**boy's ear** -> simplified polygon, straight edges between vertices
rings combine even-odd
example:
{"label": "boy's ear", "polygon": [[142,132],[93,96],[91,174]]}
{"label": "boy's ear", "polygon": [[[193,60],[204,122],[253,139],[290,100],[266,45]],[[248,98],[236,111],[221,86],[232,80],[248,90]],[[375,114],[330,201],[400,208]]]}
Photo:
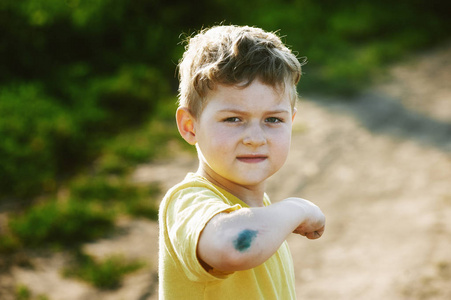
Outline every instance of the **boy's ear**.
{"label": "boy's ear", "polygon": [[179,107],[177,110],[176,115],[176,119],[177,125],[179,132],[184,139],[191,145],[195,145],[197,141],[196,139],[195,128],[195,119],[186,107]]}
{"label": "boy's ear", "polygon": [[293,123],[296,115],[297,109],[295,108],[293,108],[292,119],[292,121]]}

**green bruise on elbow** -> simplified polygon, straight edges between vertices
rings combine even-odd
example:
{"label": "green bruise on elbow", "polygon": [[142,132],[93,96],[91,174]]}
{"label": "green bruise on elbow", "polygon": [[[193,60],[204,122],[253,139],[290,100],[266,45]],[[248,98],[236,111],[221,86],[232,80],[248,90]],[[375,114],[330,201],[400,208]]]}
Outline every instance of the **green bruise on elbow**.
{"label": "green bruise on elbow", "polygon": [[234,242],[235,249],[241,252],[246,251],[251,245],[253,240],[257,235],[258,231],[252,230],[247,229],[240,232],[237,238]]}

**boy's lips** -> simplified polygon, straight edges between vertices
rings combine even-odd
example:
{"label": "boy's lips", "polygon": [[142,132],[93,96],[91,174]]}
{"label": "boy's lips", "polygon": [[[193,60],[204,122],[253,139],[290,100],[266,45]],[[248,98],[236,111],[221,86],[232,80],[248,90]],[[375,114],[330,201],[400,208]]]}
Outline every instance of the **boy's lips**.
{"label": "boy's lips", "polygon": [[248,163],[258,163],[263,161],[267,159],[268,157],[267,155],[259,154],[247,154],[245,155],[240,155],[236,157],[238,161]]}

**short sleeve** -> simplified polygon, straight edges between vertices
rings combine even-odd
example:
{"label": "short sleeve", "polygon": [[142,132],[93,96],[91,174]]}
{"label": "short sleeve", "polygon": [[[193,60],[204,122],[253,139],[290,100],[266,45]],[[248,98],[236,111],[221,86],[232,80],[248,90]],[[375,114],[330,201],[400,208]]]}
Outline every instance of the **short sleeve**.
{"label": "short sleeve", "polygon": [[169,203],[166,217],[166,221],[170,243],[172,244],[176,257],[187,277],[193,281],[209,281],[226,278],[228,274],[224,274],[216,272],[207,272],[200,263],[197,256],[197,247],[200,235],[205,226],[216,214],[224,212],[229,212],[243,208],[238,204],[232,205],[227,203],[219,196],[209,189],[200,187],[181,190],[173,195],[171,203]]}

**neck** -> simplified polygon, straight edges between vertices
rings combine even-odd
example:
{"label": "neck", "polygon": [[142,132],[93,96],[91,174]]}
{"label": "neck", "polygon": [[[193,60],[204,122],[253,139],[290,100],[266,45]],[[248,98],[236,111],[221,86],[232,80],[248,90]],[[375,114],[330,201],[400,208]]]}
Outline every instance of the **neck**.
{"label": "neck", "polygon": [[255,186],[244,186],[228,180],[219,176],[208,168],[203,168],[201,164],[198,169],[197,174],[203,176],[212,183],[230,193],[241,200],[247,204],[251,207],[260,207],[264,206],[263,200],[264,196],[265,186],[265,182]]}

